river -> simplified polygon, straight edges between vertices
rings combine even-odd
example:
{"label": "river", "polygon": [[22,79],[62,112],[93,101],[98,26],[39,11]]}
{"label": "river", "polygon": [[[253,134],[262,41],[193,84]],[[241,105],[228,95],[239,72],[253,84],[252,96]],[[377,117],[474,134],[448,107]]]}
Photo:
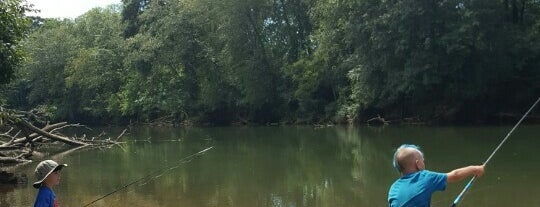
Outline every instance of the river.
{"label": "river", "polygon": [[[424,151],[427,170],[444,172],[467,165],[482,163],[508,132],[512,126],[480,127],[457,127],[393,126],[381,128],[340,126],[320,128],[305,126],[276,126],[270,127],[159,128],[133,127],[124,138],[125,144],[107,149],[84,149],[53,158],[70,166],[63,170],[60,185],[53,188],[62,206],[82,206],[135,180],[152,175],[91,205],[107,207],[135,206],[238,207],[348,207],[352,206],[373,207],[388,206],[386,201],[388,188],[399,175],[391,165],[394,149],[404,143],[420,145]],[[540,158],[538,154],[540,125],[519,127],[486,167],[486,174],[474,184],[460,206],[520,207],[540,206],[540,180],[536,179],[540,168]],[[19,168],[18,172],[27,173],[30,183],[14,187],[0,186],[0,207],[32,206],[37,191],[30,186],[34,179],[33,170],[37,162]],[[431,206],[448,206],[468,180],[455,184],[449,184],[446,191],[434,193]],[[213,148],[186,161],[181,159],[212,146]],[[122,129],[103,128],[112,134],[117,133]]]}

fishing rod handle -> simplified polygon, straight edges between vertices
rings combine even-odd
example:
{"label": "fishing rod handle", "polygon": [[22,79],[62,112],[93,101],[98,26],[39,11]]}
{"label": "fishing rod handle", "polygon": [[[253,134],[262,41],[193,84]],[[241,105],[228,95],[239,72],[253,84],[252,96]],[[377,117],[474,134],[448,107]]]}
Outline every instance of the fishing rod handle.
{"label": "fishing rod handle", "polygon": [[457,206],[457,205],[468,190],[472,185],[476,178],[476,176],[474,176],[467,184],[464,188],[456,198],[450,206],[450,207],[454,207]]}

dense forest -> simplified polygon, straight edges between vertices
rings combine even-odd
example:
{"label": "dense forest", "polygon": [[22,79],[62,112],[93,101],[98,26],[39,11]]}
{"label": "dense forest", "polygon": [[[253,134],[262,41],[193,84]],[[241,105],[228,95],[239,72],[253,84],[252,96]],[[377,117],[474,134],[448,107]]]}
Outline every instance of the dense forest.
{"label": "dense forest", "polygon": [[94,9],[75,19],[48,19],[24,16],[22,11],[29,9],[22,0],[7,0],[2,3],[0,22],[1,103],[5,107],[45,114],[53,120],[74,121],[90,124],[121,124],[159,122],[179,124],[215,124],[280,123],[289,124],[362,122],[378,115],[394,122],[457,123],[484,123],[514,120],[540,95],[540,0],[221,0],[123,0],[122,4]]}

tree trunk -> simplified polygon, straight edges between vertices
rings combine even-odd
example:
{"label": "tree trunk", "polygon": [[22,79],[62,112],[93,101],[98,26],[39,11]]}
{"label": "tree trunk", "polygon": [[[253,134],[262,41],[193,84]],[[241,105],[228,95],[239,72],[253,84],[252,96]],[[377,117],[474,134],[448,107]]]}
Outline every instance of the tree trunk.
{"label": "tree trunk", "polygon": [[38,128],[24,120],[22,120],[17,124],[22,128],[26,128],[37,134],[48,138],[52,140],[58,141],[73,146],[82,146],[89,145],[86,143],[77,141],[61,136],[55,134],[49,133]]}

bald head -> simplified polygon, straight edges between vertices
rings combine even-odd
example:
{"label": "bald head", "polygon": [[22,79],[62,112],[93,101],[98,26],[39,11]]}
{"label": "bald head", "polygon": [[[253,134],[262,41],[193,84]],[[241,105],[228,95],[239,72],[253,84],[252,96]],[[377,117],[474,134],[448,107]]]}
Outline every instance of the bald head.
{"label": "bald head", "polygon": [[401,145],[396,151],[394,155],[394,167],[401,173],[406,174],[420,170],[424,168],[423,163],[423,153],[420,151],[418,146],[414,145]]}

